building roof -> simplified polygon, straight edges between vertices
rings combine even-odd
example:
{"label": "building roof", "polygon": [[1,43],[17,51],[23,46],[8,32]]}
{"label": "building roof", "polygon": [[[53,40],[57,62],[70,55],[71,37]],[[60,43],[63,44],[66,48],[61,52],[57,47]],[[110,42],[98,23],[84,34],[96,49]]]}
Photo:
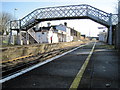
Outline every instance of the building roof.
{"label": "building roof", "polygon": [[[37,30],[34,29],[35,32],[41,32],[41,30],[44,31],[49,31],[51,27],[52,28],[56,31],[57,31],[56,27],[61,25],[64,26],[66,25],[60,24],[58,25],[52,25],[48,27],[44,27],[43,25],[43,27],[39,27],[39,29]],[[70,29],[78,32],[78,31],[73,28],[67,26],[65,27]]]}
{"label": "building roof", "polygon": [[58,25],[53,25],[55,26],[46,27],[42,26],[44,27],[39,27],[39,29],[37,30],[34,29],[35,32],[40,32],[41,30],[48,31],[51,29],[49,28],[54,28],[52,29],[56,30],[56,26]]}

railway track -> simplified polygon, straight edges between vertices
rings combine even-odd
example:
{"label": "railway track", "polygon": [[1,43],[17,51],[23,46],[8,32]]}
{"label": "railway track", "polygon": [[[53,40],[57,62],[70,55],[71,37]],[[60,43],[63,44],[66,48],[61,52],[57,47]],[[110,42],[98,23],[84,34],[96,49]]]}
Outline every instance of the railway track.
{"label": "railway track", "polygon": [[[84,45],[84,48],[82,45],[66,52],[46,60],[46,61],[41,62],[17,73],[16,73],[5,78],[0,81],[2,84],[4,89],[15,88],[41,88],[65,88],[69,88],[69,90],[73,90],[73,88],[77,89],[82,88],[92,89],[97,88],[112,89],[120,87],[117,85],[119,84],[117,80],[119,75],[118,76],[118,71],[117,62],[119,61],[115,53],[117,51],[109,51],[109,49],[105,47],[101,47],[101,43],[97,42],[98,43],[91,43],[87,45]],[[42,62],[46,62],[49,64],[43,65],[46,64]],[[55,52],[54,51],[55,55],[59,50]],[[49,56],[50,55],[45,55],[45,57]],[[60,56],[61,58],[57,57]],[[106,59],[107,57],[108,59],[108,60]],[[114,61],[113,59],[114,57]],[[114,81],[113,79],[114,77]]]}
{"label": "railway track", "polygon": [[16,73],[21,71],[22,70],[27,68],[40,62],[45,61],[45,60],[55,56],[58,55],[59,55],[76,47],[71,47],[67,48],[61,49],[50,51],[51,52],[41,53],[43,54],[39,53],[35,55],[30,55],[27,57],[20,58],[6,61],[2,63],[2,68],[1,66],[2,72],[0,72],[2,74],[2,78],[4,78],[10,75],[12,75]]}

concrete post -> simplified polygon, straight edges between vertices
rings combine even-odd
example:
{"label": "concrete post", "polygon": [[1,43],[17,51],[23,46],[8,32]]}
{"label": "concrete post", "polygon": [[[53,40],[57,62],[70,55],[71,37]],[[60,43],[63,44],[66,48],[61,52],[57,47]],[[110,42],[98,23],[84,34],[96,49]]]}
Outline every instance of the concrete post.
{"label": "concrete post", "polygon": [[15,45],[15,36],[14,35],[12,36],[13,40],[13,45]]}
{"label": "concrete post", "polygon": [[20,45],[23,45],[23,42],[21,30],[20,32]]}
{"label": "concrete post", "polygon": [[27,38],[27,30],[26,32],[26,39],[25,37],[26,41],[25,39],[27,45],[28,36]]}
{"label": "concrete post", "polygon": [[17,45],[19,45],[19,31],[17,31]]}
{"label": "concrete post", "polygon": [[27,46],[29,43],[29,35],[27,31],[26,30],[26,34]]}
{"label": "concrete post", "polygon": [[12,30],[10,30],[10,36],[9,34],[8,44],[11,44],[11,40],[12,34]]}
{"label": "concrete post", "polygon": [[23,40],[21,40],[21,45],[23,45]]}
{"label": "concrete post", "polygon": [[111,45],[112,45],[112,14],[110,14],[109,21],[109,25],[110,25],[108,33],[109,33],[108,44]]}

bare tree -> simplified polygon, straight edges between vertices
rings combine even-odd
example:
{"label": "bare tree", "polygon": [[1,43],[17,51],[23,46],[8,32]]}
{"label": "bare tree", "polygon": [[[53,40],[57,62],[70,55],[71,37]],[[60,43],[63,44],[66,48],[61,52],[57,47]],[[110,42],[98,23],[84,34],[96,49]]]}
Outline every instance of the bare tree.
{"label": "bare tree", "polygon": [[6,12],[2,12],[2,14],[0,11],[0,34],[4,35],[3,34],[5,31],[8,35],[9,29],[8,30],[9,27],[9,23],[13,18],[11,14]]}

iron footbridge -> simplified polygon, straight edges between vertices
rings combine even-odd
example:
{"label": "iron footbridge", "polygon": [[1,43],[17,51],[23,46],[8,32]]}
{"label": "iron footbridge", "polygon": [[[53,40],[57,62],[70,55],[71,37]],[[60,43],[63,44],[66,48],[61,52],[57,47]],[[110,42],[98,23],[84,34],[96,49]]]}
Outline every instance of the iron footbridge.
{"label": "iron footbridge", "polygon": [[105,12],[89,5],[83,4],[81,5],[73,5],[65,6],[53,7],[43,8],[39,8],[30,13],[26,16],[23,18],[19,20],[17,20],[11,21],[10,28],[12,30],[28,30],[30,28],[43,21],[57,20],[72,19],[90,19],[96,22],[106,26],[108,27],[112,24],[113,25],[117,23],[117,15],[113,15]]}
{"label": "iron footbridge", "polygon": [[51,7],[43,8],[39,8],[30,13],[23,18],[18,20],[11,21],[10,23],[10,27],[11,31],[14,30],[19,31],[17,32],[22,31],[27,31],[36,25],[43,21],[57,20],[61,20],[78,19],[90,19],[107,27],[108,29],[109,27],[108,43],[111,44],[112,44],[112,26],[117,24],[118,22],[118,16],[117,14],[107,13],[103,11],[89,5],[83,4],[81,5],[73,5],[65,6]]}

